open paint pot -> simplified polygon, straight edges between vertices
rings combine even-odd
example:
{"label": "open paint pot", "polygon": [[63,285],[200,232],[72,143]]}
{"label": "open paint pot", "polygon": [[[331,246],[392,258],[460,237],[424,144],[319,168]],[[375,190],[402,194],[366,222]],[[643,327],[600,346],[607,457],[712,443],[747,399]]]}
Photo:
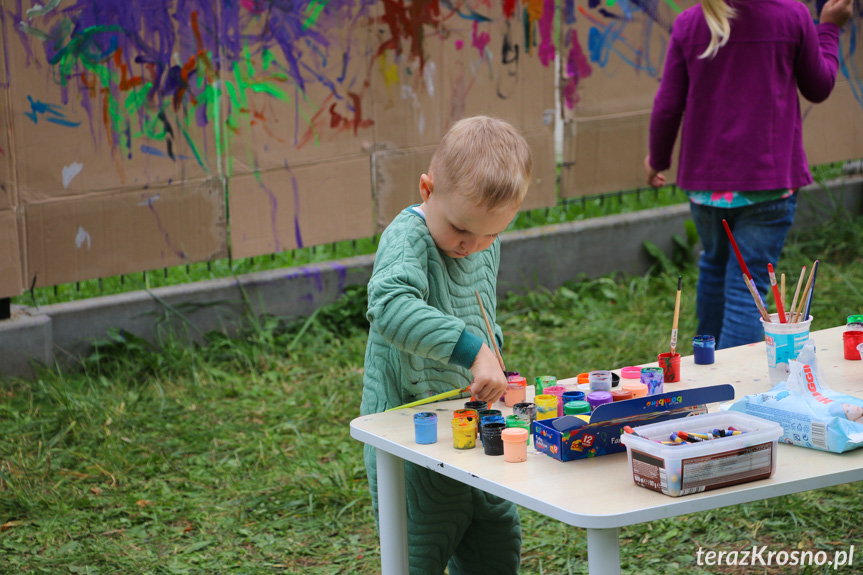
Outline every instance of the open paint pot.
{"label": "open paint pot", "polygon": [[640,379],[640,374],[641,368],[633,366],[628,366],[621,369],[621,376],[625,379]]}
{"label": "open paint pot", "polygon": [[680,365],[681,357],[679,353],[666,352],[658,355],[658,362],[663,371],[663,379],[664,383],[674,383],[680,381]]}
{"label": "open paint pot", "polygon": [[437,423],[438,419],[437,414],[430,412],[422,412],[414,414],[415,440],[417,444],[432,444],[437,442]]}
{"label": "open paint pot", "polygon": [[694,363],[700,365],[708,365],[714,363],[715,345],[715,337],[708,335],[697,335],[693,337],[692,343],[693,347]]}
{"label": "open paint pot", "polygon": [[[482,429],[483,445],[485,454],[493,456],[503,455],[503,446],[502,433],[506,427],[505,423],[501,417],[501,421],[491,421],[483,424]],[[493,416],[489,419],[500,417],[500,416]]]}
{"label": "open paint pot", "polygon": [[518,403],[524,402],[526,395],[526,378],[517,374],[515,375],[509,375],[508,378],[507,389],[505,395],[505,404],[507,407],[511,407]]}
{"label": "open paint pot", "polygon": [[464,417],[454,417],[451,422],[453,434],[453,447],[458,450],[472,449],[476,447],[476,419]]}

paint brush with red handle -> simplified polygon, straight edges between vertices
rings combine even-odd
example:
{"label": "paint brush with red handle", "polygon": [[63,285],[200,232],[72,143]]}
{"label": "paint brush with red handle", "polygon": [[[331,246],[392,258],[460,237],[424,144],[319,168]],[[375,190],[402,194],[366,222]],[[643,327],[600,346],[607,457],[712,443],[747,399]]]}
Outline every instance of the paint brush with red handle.
{"label": "paint brush with red handle", "polygon": [[[736,241],[726,220],[724,218],[722,222],[743,273],[750,281],[754,290],[750,290],[753,292],[753,297],[757,298],[756,303],[759,307],[759,311],[766,308],[759,292],[750,273],[736,242]],[[769,314],[766,321],[770,321]]]}
{"label": "paint brush with red handle", "polygon": [[777,284],[776,277],[772,264],[768,262],[768,271],[771,285],[777,309],[777,312],[780,323],[787,323],[787,322],[780,292]]}

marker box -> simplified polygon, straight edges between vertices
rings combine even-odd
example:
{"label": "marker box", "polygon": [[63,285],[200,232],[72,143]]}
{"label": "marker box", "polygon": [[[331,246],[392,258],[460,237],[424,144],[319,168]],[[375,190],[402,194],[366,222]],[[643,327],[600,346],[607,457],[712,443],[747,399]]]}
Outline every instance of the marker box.
{"label": "marker box", "polygon": [[706,405],[728,401],[734,398],[734,390],[731,385],[723,384],[642,397],[598,405],[590,415],[588,424],[571,430],[560,431],[554,426],[556,418],[535,420],[533,431],[535,448],[560,461],[564,462],[625,451],[625,446],[620,442],[624,426],[628,425],[634,428],[639,425],[693,416],[707,412]]}
{"label": "marker box", "polygon": [[[641,437],[624,433],[620,440],[627,448],[630,471],[635,484],[674,497],[686,495],[767,478],[775,472],[778,439],[782,434],[782,428],[779,424],[747,414],[732,412],[719,412],[699,415],[677,420],[640,426],[633,430]],[[668,445],[655,442],[668,440],[671,434],[680,431],[699,433],[715,429],[726,429],[730,426],[745,433],[738,435],[716,438],[696,443]]]}

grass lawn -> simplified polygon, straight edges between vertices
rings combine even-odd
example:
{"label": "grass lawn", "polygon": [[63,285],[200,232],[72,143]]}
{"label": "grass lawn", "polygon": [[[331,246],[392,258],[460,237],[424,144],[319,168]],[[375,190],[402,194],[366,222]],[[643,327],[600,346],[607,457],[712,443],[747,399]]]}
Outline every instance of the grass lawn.
{"label": "grass lawn", "polygon": [[[267,318],[252,322],[239,338],[210,333],[207,346],[186,346],[166,333],[159,350],[129,334],[111,333],[77,369],[43,371],[36,381],[1,381],[0,390],[0,573],[132,573],[227,573],[378,574],[379,552],[359,443],[349,437],[348,423],[358,415],[366,334],[364,290],[355,289],[302,324]],[[507,364],[529,375],[552,373],[564,378],[588,370],[648,362],[667,346],[678,273],[684,276],[679,352],[691,353],[691,336],[695,334],[694,291],[697,273],[693,265],[678,270],[668,261],[645,277],[616,276],[570,284],[555,291],[536,291],[499,301],[498,318],[505,332]],[[694,565],[698,548],[729,551],[767,545],[770,549],[844,551],[856,544],[863,565],[862,482],[629,527],[620,530],[623,573],[675,575],[714,573],[833,573],[832,569],[758,568],[707,568]],[[863,312],[862,219],[839,214],[835,220],[791,239],[778,269],[788,275],[791,293],[801,266],[819,257],[814,330],[842,324],[848,314]],[[522,508],[524,533],[522,574],[586,573],[586,534]],[[860,573],[856,565],[836,573]]]}

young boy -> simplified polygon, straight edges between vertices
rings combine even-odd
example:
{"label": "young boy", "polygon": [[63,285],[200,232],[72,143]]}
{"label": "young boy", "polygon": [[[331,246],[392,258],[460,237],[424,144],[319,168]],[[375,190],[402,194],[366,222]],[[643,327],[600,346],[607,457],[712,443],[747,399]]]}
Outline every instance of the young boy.
{"label": "young boy", "polygon": [[[507,122],[479,115],[456,122],[441,141],[431,161],[429,172],[420,177],[419,189],[423,204],[404,209],[383,232],[368,289],[368,319],[371,324],[365,362],[362,414],[370,414],[469,384],[474,398],[495,403],[506,389],[506,378],[496,357],[474,291],[479,293],[499,344],[503,334],[495,323],[496,289],[500,249],[498,237],[515,217],[530,183],[532,163],[529,147],[523,137]],[[520,562],[521,530],[516,505],[408,462],[405,466],[408,525],[408,540],[411,574],[441,574],[448,565],[450,575],[491,573],[502,574],[517,573]],[[377,520],[377,477],[374,447],[365,446],[365,461]]]}

